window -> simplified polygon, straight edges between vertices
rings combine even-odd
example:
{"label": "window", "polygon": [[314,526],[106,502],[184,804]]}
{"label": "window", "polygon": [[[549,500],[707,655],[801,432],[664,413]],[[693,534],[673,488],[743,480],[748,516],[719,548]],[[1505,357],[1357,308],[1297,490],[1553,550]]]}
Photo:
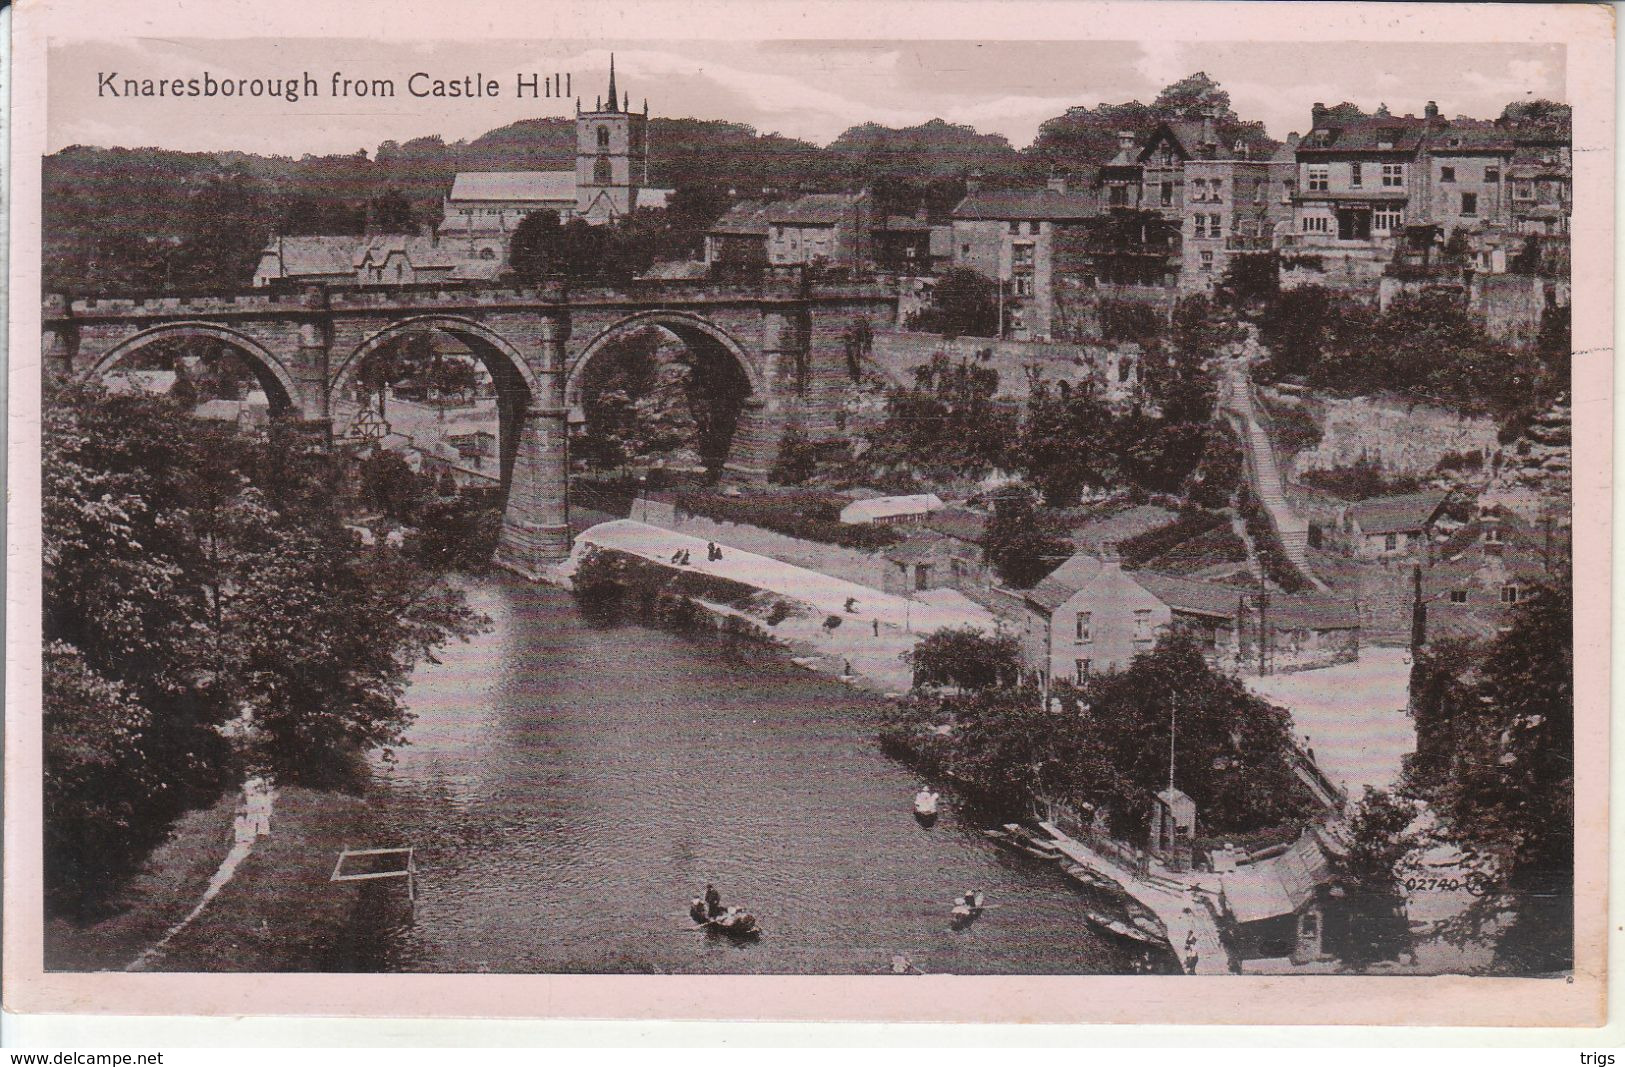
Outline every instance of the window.
{"label": "window", "polygon": [[1255,183],[1253,203],[1257,204],[1264,204],[1267,193],[1267,182],[1264,180],[1260,180]]}
{"label": "window", "polygon": [[1501,531],[1499,527],[1495,526],[1486,526],[1483,532],[1483,541],[1487,544],[1501,544]]}
{"label": "window", "polygon": [[1468,595],[1466,590],[1451,590],[1449,594],[1449,599],[1452,604],[1463,604],[1467,603]]}
{"label": "window", "polygon": [[610,185],[612,181],[611,161],[606,157],[598,157],[594,165],[594,185]]}
{"label": "window", "polygon": [[1012,248],[1012,262],[1015,267],[1024,267],[1031,268],[1034,262],[1034,246],[1030,244],[1014,244]]}
{"label": "window", "polygon": [[1325,165],[1310,165],[1307,170],[1307,188],[1311,191],[1326,191],[1329,187],[1329,167]]}
{"label": "window", "polygon": [[931,567],[927,564],[917,564],[915,571],[915,589],[918,591],[924,591],[930,589],[930,575]]}
{"label": "window", "polygon": [[1385,187],[1402,187],[1404,183],[1404,163],[1384,163],[1382,167],[1381,184]]}
{"label": "window", "polygon": [[1384,545],[1385,550],[1392,551],[1398,548],[1397,535],[1393,533],[1385,534]]}
{"label": "window", "polygon": [[610,139],[609,130],[606,126],[601,126],[597,128],[597,146],[602,149],[608,147]]}
{"label": "window", "polygon": [[1500,182],[1500,169],[1497,167],[1486,167],[1484,175],[1484,182],[1488,184],[1496,184]]}
{"label": "window", "polygon": [[1076,641],[1081,642],[1092,642],[1092,612],[1078,612],[1076,616]]}
{"label": "window", "polygon": [[1162,182],[1160,186],[1160,204],[1163,206],[1171,206],[1173,202],[1174,183],[1170,182]]}
{"label": "window", "polygon": [[1519,588],[1514,584],[1508,584],[1501,587],[1500,594],[1500,603],[1508,605],[1513,605],[1517,603],[1519,598]]}
{"label": "window", "polygon": [[961,255],[968,257],[971,253],[971,245],[968,243],[962,243],[961,248]]}
{"label": "window", "polygon": [[1086,682],[1091,672],[1091,659],[1077,659],[1075,662],[1075,681],[1081,684]]}
{"label": "window", "polygon": [[1211,198],[1215,201],[1222,201],[1222,193],[1223,183],[1222,179],[1212,179],[1211,184]]}
{"label": "window", "polygon": [[1148,608],[1134,611],[1134,641],[1148,641],[1152,638],[1151,629],[1151,613]]}
{"label": "window", "polygon": [[1020,227],[1021,225],[1019,221],[1012,221],[1008,223],[1008,230],[1011,235],[1019,235],[1021,231]]}
{"label": "window", "polygon": [[1209,236],[1216,238],[1222,236],[1222,216],[1218,214],[1213,214],[1209,216]]}
{"label": "window", "polygon": [[1213,268],[1214,258],[1214,252],[1207,250],[1200,252],[1200,270],[1203,272],[1211,272]]}
{"label": "window", "polygon": [[1306,233],[1330,233],[1330,219],[1325,216],[1303,216],[1301,220],[1302,231]]}
{"label": "window", "polygon": [[1128,202],[1128,191],[1126,186],[1117,185],[1110,187],[1109,194],[1110,204],[1113,206],[1126,206]]}
{"label": "window", "polygon": [[1373,212],[1373,229],[1378,232],[1392,232],[1399,229],[1403,223],[1403,211],[1398,208],[1379,208]]}
{"label": "window", "polygon": [[1465,217],[1477,216],[1478,196],[1476,193],[1467,193],[1465,192],[1461,194],[1461,215]]}
{"label": "window", "polygon": [[1013,277],[1013,295],[1021,297],[1031,297],[1034,293],[1034,281],[1032,276],[1028,274],[1021,274]]}
{"label": "window", "polygon": [[1533,200],[1535,197],[1535,186],[1533,182],[1529,181],[1519,181],[1514,183],[1514,199],[1521,200]]}
{"label": "window", "polygon": [[1029,235],[1038,235],[1040,231],[1040,223],[1037,221],[1031,221],[1027,223],[1028,227],[1027,231]]}
{"label": "window", "polygon": [[1362,163],[1358,161],[1350,162],[1350,188],[1361,188],[1363,185],[1363,170]]}
{"label": "window", "polygon": [[1455,182],[1455,168],[1452,166],[1441,167],[1440,182]]}

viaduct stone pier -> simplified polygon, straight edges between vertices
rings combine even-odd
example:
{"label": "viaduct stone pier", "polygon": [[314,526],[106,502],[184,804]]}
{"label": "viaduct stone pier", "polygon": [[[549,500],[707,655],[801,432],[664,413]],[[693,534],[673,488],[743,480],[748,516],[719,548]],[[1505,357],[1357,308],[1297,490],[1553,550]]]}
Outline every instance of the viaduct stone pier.
{"label": "viaduct stone pier", "polygon": [[441,330],[463,344],[490,370],[499,399],[501,476],[507,500],[497,562],[531,575],[568,554],[569,424],[581,417],[591,362],[629,331],[656,326],[678,337],[737,406],[737,420],[718,448],[729,470],[765,473],[787,425],[799,421],[815,432],[827,430],[835,395],[856,372],[852,344],[859,319],[880,330],[894,326],[898,312],[897,288],[883,281],[816,281],[799,267],[774,267],[750,282],[640,281],[619,287],[571,288],[558,281],[531,287],[294,287],[195,297],[44,299],[41,349],[46,374],[64,379],[101,377],[148,344],[208,339],[233,349],[252,367],[276,412],[322,424],[337,436],[336,404],[358,397],[357,373],[369,354],[413,334]]}

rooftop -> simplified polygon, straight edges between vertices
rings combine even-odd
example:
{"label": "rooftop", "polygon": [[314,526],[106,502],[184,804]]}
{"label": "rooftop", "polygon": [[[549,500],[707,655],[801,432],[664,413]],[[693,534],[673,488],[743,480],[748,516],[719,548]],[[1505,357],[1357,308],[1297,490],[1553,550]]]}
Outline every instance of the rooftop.
{"label": "rooftop", "polygon": [[499,172],[463,172],[456,175],[449,198],[451,202],[466,201],[569,201],[573,203],[576,197],[576,177],[574,171],[503,171]]}
{"label": "rooftop", "polygon": [[1026,600],[1051,611],[1059,607],[1092,581],[1100,572],[1103,566],[1102,561],[1094,556],[1086,553],[1077,553],[1070,558],[1026,593]]}
{"label": "rooftop", "polygon": [[776,202],[768,206],[768,221],[774,224],[804,225],[833,225],[852,218],[864,194],[823,193],[805,195],[794,200]]}
{"label": "rooftop", "polygon": [[1358,523],[1364,535],[1420,530],[1435,518],[1449,494],[1441,489],[1417,493],[1369,499],[1349,506],[1347,513],[1350,520]]}
{"label": "rooftop", "polygon": [[766,236],[768,227],[766,205],[758,201],[746,200],[736,204],[708,229],[708,233]]}
{"label": "rooftop", "polygon": [[1099,215],[1098,200],[1087,192],[1061,191],[1046,189],[987,191],[980,190],[967,196],[954,210],[953,218],[963,220],[1075,220]]}

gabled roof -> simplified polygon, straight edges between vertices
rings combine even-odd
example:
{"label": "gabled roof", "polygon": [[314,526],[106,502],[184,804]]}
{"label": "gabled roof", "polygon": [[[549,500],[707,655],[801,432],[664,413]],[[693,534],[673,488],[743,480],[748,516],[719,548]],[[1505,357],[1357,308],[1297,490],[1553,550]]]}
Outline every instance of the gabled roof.
{"label": "gabled roof", "polygon": [[1061,192],[1047,188],[1030,190],[978,191],[967,196],[953,211],[953,218],[961,220],[1029,220],[1034,221],[1082,219],[1100,214],[1097,197],[1085,192]]}
{"label": "gabled roof", "polygon": [[768,206],[768,221],[774,224],[797,225],[834,225],[840,222],[852,219],[863,194],[826,193],[805,195],[794,200],[776,202]]}
{"label": "gabled roof", "polygon": [[1449,494],[1441,489],[1417,493],[1369,499],[1349,506],[1347,514],[1350,520],[1358,523],[1363,535],[1420,530],[1436,517]]}
{"label": "gabled roof", "polygon": [[947,506],[927,516],[923,523],[926,527],[942,535],[969,543],[980,544],[985,537],[990,516],[959,506]]}
{"label": "gabled roof", "polygon": [[1267,607],[1269,626],[1281,629],[1331,630],[1336,629],[1357,629],[1360,625],[1358,606],[1353,600],[1319,594],[1277,595],[1270,596]]}
{"label": "gabled roof", "polygon": [[354,236],[288,236],[273,237],[261,254],[279,257],[283,274],[305,276],[324,274],[348,275],[354,270],[352,260],[361,238]]}
{"label": "gabled roof", "polygon": [[503,171],[499,172],[463,172],[456,175],[449,197],[451,201],[574,201],[576,197],[576,177],[574,171]]}
{"label": "gabled roof", "polygon": [[725,214],[709,227],[708,233],[719,234],[750,235],[766,236],[768,227],[766,205],[758,201],[746,200],[736,204]]}
{"label": "gabled roof", "polygon": [[1331,882],[1333,875],[1329,859],[1313,829],[1306,829],[1296,842],[1281,855],[1240,867],[1221,876],[1224,900],[1237,923],[1247,923],[1292,914],[1313,899],[1318,888]]}
{"label": "gabled roof", "polygon": [[1240,602],[1244,591],[1236,587],[1178,577],[1157,572],[1140,570],[1131,572],[1131,576],[1139,585],[1173,610],[1232,621],[1240,612]]}
{"label": "gabled roof", "polygon": [[943,508],[943,502],[934,493],[888,496],[853,501],[841,510],[841,521],[849,523],[872,521],[876,519],[907,515],[920,515]]}
{"label": "gabled roof", "polygon": [[1438,154],[1464,153],[1488,151],[1511,151],[1515,146],[1511,132],[1487,122],[1453,122],[1442,129],[1435,131],[1429,139],[1429,149]]}
{"label": "gabled roof", "polygon": [[1200,121],[1183,120],[1159,124],[1145,140],[1135,158],[1137,162],[1144,162],[1162,140],[1169,140],[1185,159],[1196,157],[1198,146],[1202,143],[1204,134],[1204,123]]}
{"label": "gabled roof", "polygon": [[1092,581],[1100,572],[1103,566],[1102,561],[1091,555],[1080,553],[1074,555],[1048,576],[1043,579],[1024,595],[1028,601],[1053,612]]}
{"label": "gabled roof", "polygon": [[1411,116],[1386,116],[1369,118],[1337,126],[1318,127],[1300,142],[1298,152],[1299,156],[1356,152],[1413,152],[1420,146],[1428,131],[1427,121]]}

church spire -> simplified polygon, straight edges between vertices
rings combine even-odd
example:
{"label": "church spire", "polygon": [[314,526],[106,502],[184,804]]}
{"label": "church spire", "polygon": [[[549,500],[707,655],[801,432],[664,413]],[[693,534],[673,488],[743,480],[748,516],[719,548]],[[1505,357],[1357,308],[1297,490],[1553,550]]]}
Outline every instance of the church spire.
{"label": "church spire", "polygon": [[618,102],[619,98],[617,94],[616,87],[614,60],[614,54],[611,52],[610,61],[608,96],[608,105],[610,110],[616,110],[618,106]]}

